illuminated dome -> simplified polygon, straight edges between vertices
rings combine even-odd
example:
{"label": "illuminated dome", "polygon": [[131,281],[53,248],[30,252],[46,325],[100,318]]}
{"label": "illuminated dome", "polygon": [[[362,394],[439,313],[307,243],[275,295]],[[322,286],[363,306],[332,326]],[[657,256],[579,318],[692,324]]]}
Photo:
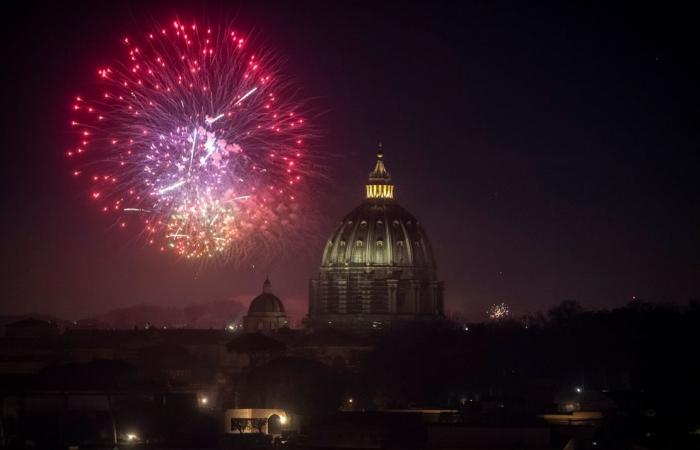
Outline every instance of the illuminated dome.
{"label": "illuminated dome", "polygon": [[281,300],[271,292],[271,284],[268,278],[263,284],[263,292],[252,300],[248,310],[248,314],[243,318],[243,322],[244,330],[249,332],[274,330],[288,325],[288,318]]}
{"label": "illuminated dome", "polygon": [[336,230],[327,242],[322,259],[322,267],[347,266],[386,266],[415,267],[435,269],[433,254],[427,236],[418,221],[406,210],[394,202],[368,200],[343,218]]}
{"label": "illuminated dome", "polygon": [[442,283],[437,279],[435,262],[430,244],[426,233],[417,219],[394,201],[394,185],[384,163],[384,156],[380,148],[374,170],[370,173],[363,202],[343,218],[325,244],[319,274],[311,280],[309,304],[309,321],[312,326],[367,327],[379,328],[400,319],[443,317],[442,294]]}

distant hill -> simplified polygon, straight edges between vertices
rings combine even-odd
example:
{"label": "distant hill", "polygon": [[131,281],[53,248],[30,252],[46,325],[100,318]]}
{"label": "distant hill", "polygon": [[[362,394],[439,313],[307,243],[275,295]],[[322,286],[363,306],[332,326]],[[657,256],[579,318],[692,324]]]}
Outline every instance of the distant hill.
{"label": "distant hill", "polygon": [[[6,324],[29,318],[33,318],[50,321],[57,323],[60,329],[68,328],[123,329],[143,328],[149,325],[155,327],[211,329],[222,329],[232,323],[240,323],[242,318],[246,314],[250,301],[256,295],[248,294],[224,300],[192,304],[181,307],[146,304],[138,304],[115,309],[102,313],[83,318],[74,322],[61,319],[49,315],[34,313],[0,316],[0,336],[4,335],[4,328]],[[293,325],[298,326],[306,312],[306,299],[301,296],[294,296],[287,298],[283,298],[284,305]]]}
{"label": "distant hill", "polygon": [[35,313],[26,313],[28,314],[8,315],[0,315],[0,336],[5,336],[5,326],[8,324],[31,318],[36,319],[52,322],[56,323],[61,329],[67,326],[70,323],[67,321],[50,315]]}
{"label": "distant hill", "polygon": [[120,308],[79,320],[75,325],[79,328],[107,328],[122,329],[143,328],[149,325],[155,327],[214,329],[221,329],[233,322],[238,322],[245,313],[247,309],[239,299],[232,299],[198,304],[194,304],[183,307],[174,307],[143,304]]}

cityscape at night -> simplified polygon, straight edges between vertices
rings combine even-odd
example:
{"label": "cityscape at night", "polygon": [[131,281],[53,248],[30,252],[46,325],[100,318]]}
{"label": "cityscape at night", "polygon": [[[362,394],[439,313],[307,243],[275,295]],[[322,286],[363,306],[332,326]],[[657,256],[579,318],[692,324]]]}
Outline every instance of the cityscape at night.
{"label": "cityscape at night", "polygon": [[6,114],[2,193],[3,277],[0,304],[0,448],[91,449],[595,449],[700,449],[700,374],[695,361],[700,340],[700,190],[697,116],[699,65],[693,55],[700,40],[689,9],[660,2],[593,4],[495,2],[127,1],[118,2],[15,3],[3,29],[3,100]]}

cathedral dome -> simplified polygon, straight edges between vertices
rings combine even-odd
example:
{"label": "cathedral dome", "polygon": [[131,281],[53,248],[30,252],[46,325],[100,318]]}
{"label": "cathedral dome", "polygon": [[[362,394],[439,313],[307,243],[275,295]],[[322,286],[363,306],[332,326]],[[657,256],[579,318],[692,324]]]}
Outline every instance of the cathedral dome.
{"label": "cathedral dome", "polygon": [[380,328],[396,321],[418,319],[431,319],[444,317],[443,306],[443,283],[437,278],[435,261],[427,235],[420,224],[413,215],[396,203],[390,175],[386,169],[380,147],[374,169],[369,175],[364,201],[344,217],[324,245],[319,273],[310,280],[308,324],[313,327],[335,326],[352,329]]}
{"label": "cathedral dome", "polygon": [[365,201],[343,218],[338,226],[327,242],[323,253],[321,267],[366,266],[384,266],[417,267],[435,270],[435,264],[431,248],[426,234],[416,218],[394,201],[394,187],[383,160],[384,156],[380,146],[374,170],[369,174]]}
{"label": "cathedral dome", "polygon": [[285,313],[284,307],[281,301],[278,297],[271,293],[271,284],[269,280],[266,280],[263,285],[263,293],[254,298],[249,306],[248,315],[253,315],[263,313]]}
{"label": "cathedral dome", "polygon": [[431,247],[425,232],[416,218],[392,199],[377,199],[369,198],[344,217],[326,244],[322,259],[322,267],[343,266],[397,266],[402,267],[411,266],[432,269],[436,268]]}

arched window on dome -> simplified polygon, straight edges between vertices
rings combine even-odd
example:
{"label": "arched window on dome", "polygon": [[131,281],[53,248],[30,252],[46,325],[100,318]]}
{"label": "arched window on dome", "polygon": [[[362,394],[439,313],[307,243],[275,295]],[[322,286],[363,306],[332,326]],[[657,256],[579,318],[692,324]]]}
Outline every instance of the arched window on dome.
{"label": "arched window on dome", "polygon": [[374,236],[378,238],[382,238],[386,233],[386,230],[382,221],[380,220],[376,222],[374,232]]}
{"label": "arched window on dome", "polygon": [[353,250],[353,254],[352,261],[356,263],[363,263],[365,259],[365,254],[364,243],[363,241],[359,239],[355,241],[355,246]]}
{"label": "arched window on dome", "polygon": [[384,242],[381,238],[376,241],[375,250],[375,263],[378,264],[385,264],[385,255]]}
{"label": "arched window on dome", "polygon": [[401,239],[396,242],[395,259],[395,264],[403,265],[404,263],[405,254],[404,243]]}

